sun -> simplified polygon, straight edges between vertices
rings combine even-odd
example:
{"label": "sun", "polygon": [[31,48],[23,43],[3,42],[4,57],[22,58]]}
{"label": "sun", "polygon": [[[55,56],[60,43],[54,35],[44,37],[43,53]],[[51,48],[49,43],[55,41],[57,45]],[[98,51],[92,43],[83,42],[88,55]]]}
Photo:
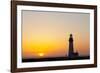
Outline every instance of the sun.
{"label": "sun", "polygon": [[44,56],[44,53],[39,53],[39,55],[40,57]]}

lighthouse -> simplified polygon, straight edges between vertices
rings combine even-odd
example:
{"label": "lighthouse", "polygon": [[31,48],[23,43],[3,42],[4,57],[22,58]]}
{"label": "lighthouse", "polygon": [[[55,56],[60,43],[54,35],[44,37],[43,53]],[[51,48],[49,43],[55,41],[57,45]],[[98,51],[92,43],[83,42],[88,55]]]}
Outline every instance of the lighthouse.
{"label": "lighthouse", "polygon": [[73,40],[74,42],[73,37],[73,36],[74,35],[70,34],[69,41],[69,49],[68,54],[68,58],[74,58],[78,57],[78,52],[74,52],[74,47]]}

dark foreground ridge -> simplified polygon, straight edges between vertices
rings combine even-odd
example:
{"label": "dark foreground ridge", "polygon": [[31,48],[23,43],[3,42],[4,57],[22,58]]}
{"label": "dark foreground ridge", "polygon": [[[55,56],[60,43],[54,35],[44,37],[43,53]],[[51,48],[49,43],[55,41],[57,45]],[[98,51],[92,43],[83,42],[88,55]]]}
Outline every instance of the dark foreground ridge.
{"label": "dark foreground ridge", "polygon": [[57,61],[70,60],[81,60],[90,59],[90,57],[88,56],[77,56],[79,57],[71,58],[65,57],[61,57],[49,58],[41,58],[37,59],[33,58],[26,59],[22,59],[22,62],[34,62],[47,61]]}

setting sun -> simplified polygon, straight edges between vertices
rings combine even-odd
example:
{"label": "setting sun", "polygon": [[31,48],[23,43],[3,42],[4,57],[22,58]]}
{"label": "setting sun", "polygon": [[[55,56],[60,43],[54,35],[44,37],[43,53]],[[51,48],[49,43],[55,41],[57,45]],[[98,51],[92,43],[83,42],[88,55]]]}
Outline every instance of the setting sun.
{"label": "setting sun", "polygon": [[40,55],[41,57],[45,55],[43,53],[39,53],[39,57]]}

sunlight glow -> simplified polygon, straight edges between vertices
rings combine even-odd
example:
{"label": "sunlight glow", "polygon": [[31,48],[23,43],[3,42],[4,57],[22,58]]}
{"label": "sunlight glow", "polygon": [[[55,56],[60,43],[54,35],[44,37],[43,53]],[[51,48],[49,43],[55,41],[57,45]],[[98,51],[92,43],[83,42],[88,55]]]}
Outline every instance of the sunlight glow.
{"label": "sunlight glow", "polygon": [[41,57],[45,55],[43,53],[39,53],[39,57],[40,55]]}

